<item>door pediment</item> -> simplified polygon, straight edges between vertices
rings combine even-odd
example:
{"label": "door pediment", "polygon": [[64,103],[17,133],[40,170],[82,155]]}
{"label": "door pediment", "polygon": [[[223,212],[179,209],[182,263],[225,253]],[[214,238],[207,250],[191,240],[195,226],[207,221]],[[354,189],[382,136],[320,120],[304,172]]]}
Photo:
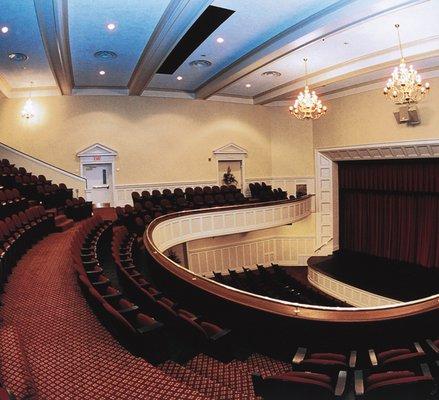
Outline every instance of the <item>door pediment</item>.
{"label": "door pediment", "polygon": [[108,147],[98,143],[96,143],[80,151],[75,155],[80,158],[84,157],[99,156],[110,156],[114,157],[118,155],[117,151],[114,150]]}

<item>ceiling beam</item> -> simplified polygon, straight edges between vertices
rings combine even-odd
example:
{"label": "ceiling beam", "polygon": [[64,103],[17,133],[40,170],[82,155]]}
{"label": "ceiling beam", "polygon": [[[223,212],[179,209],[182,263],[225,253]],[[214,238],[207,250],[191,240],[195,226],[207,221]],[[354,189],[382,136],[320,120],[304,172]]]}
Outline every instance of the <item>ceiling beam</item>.
{"label": "ceiling beam", "polygon": [[10,98],[11,96],[11,88],[9,84],[4,77],[0,74],[0,97]]}
{"label": "ceiling beam", "polygon": [[[313,89],[344,81],[348,79],[359,78],[364,75],[380,71],[386,72],[400,62],[400,58],[393,58],[393,59],[376,63],[376,64],[358,68],[352,63],[352,67],[347,63],[342,63],[336,66],[310,74],[308,80]],[[261,105],[268,104],[277,101],[287,100],[291,96],[296,94],[303,89],[303,78],[300,78],[272,90],[268,91],[261,95],[254,97],[254,105]],[[410,62],[432,59],[437,59],[439,56],[439,50],[435,50],[410,56]],[[386,76],[381,80],[383,89],[386,82]],[[321,97],[325,95],[325,89],[320,92]],[[375,79],[373,81],[369,83],[376,83]]]}
{"label": "ceiling beam", "polygon": [[59,88],[63,95],[71,95],[74,83],[69,40],[68,15],[68,0],[34,0],[34,4],[39,26],[40,32],[50,67]]}
{"label": "ceiling beam", "polygon": [[332,5],[310,16],[282,32],[248,53],[227,67],[196,89],[195,94],[197,98],[206,99],[229,85],[262,67],[297,50],[329,36],[370,19],[386,13],[393,12],[401,8],[424,2],[427,0],[385,0],[377,2],[358,0],[340,0]]}
{"label": "ceiling beam", "polygon": [[213,0],[172,0],[169,4],[147,44],[135,68],[128,84],[129,92],[130,95],[141,95],[163,62],[191,26],[207,7],[211,4]]}

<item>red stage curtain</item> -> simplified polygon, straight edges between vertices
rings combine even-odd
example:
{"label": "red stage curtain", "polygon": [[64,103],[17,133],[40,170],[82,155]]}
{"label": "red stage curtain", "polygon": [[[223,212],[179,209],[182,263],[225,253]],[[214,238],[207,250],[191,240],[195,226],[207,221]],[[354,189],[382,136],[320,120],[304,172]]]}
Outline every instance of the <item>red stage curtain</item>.
{"label": "red stage curtain", "polygon": [[339,162],[340,236],[340,249],[354,251],[406,262],[414,263],[428,267],[439,267],[439,159],[424,159],[420,160],[399,160],[356,162]]}

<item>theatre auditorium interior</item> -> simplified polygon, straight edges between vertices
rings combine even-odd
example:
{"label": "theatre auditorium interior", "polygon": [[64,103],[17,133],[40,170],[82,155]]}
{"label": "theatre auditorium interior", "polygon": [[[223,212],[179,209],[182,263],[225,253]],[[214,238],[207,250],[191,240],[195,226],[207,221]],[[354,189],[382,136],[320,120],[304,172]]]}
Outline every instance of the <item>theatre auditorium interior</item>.
{"label": "theatre auditorium interior", "polygon": [[0,400],[439,400],[439,0],[0,0]]}

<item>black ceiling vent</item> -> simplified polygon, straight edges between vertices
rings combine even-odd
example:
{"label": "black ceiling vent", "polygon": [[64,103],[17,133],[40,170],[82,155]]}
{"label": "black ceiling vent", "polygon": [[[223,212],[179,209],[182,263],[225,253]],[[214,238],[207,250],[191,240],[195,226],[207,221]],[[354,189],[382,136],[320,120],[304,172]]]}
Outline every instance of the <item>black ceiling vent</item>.
{"label": "black ceiling vent", "polygon": [[207,8],[195,22],[182,38],[163,63],[157,72],[161,74],[173,74],[178,68],[193,52],[197,48],[224,22],[236,11],[214,6],[208,6]]}

